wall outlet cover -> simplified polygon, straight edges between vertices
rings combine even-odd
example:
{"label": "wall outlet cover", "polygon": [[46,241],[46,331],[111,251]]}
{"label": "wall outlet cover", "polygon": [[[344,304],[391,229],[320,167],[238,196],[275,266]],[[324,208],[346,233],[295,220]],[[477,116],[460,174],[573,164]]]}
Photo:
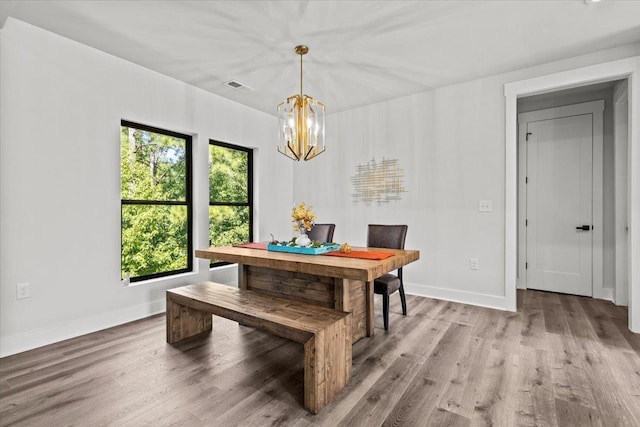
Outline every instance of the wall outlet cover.
{"label": "wall outlet cover", "polygon": [[30,298],[31,294],[30,293],[30,283],[18,283],[16,287],[16,298],[19,299]]}
{"label": "wall outlet cover", "polygon": [[491,212],[493,211],[492,204],[492,200],[480,200],[479,203],[479,211],[482,212]]}

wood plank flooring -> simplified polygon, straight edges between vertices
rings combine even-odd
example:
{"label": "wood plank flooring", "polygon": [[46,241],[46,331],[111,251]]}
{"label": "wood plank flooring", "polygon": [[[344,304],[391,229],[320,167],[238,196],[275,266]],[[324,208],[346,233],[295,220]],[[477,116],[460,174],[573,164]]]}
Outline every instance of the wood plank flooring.
{"label": "wood plank flooring", "polygon": [[214,316],[212,333],[209,337],[175,347],[165,344],[165,315],[160,315],[9,357],[0,359],[0,426],[229,426],[233,425],[278,426],[376,426],[381,425],[436,426],[640,426],[640,336],[626,329],[627,310],[607,302],[580,297],[532,291],[518,291],[518,313],[512,313],[408,295],[409,316],[402,317],[398,296],[392,296],[389,333],[382,329],[381,300],[376,300],[376,337],[362,339],[353,347],[352,382],[317,416],[303,410],[303,346]]}

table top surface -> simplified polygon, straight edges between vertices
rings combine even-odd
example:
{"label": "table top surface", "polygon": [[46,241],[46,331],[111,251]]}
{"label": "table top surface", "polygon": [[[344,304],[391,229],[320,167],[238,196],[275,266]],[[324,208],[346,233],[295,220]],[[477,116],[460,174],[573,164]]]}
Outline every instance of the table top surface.
{"label": "table top surface", "polygon": [[380,276],[404,266],[419,259],[419,250],[402,250],[383,248],[353,248],[354,250],[363,251],[388,252],[395,255],[382,260],[375,260],[319,255],[311,255],[277,252],[258,249],[225,246],[195,250],[196,257],[240,264],[313,274],[323,276],[367,281],[371,281]]}

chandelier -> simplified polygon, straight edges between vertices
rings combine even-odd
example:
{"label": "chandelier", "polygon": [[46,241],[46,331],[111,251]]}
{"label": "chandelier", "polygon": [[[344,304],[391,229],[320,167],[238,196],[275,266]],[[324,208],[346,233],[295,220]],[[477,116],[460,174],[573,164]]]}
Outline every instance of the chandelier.
{"label": "chandelier", "polygon": [[325,105],[304,93],[302,89],[303,73],[303,57],[309,50],[307,46],[299,45],[294,50],[296,54],[300,55],[300,93],[289,97],[277,106],[279,120],[278,131],[278,151],[290,158],[297,161],[302,159],[306,161],[311,159],[325,151],[325,126],[324,119]]}

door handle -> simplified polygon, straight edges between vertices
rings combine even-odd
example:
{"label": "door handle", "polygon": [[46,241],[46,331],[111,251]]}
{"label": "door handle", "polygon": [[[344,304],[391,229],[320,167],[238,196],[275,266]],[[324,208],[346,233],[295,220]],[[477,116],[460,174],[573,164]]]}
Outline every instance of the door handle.
{"label": "door handle", "polygon": [[584,226],[579,226],[575,228],[578,230],[583,230],[588,231],[592,228],[588,225],[582,225]]}

